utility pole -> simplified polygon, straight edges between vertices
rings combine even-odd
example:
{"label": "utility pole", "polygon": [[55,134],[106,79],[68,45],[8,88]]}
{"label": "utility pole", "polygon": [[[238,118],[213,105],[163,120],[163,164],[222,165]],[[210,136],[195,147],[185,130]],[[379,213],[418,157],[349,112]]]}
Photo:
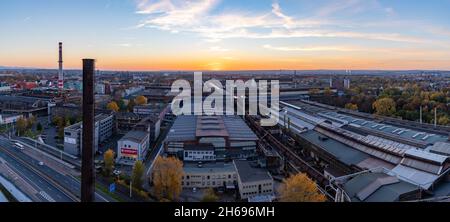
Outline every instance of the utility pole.
{"label": "utility pole", "polygon": [[91,59],[83,59],[83,106],[82,139],[83,137],[82,146],[82,165],[81,170],[82,174],[81,183],[81,202],[94,202],[94,185],[95,181],[94,168],[94,90],[94,80],[95,60]]}
{"label": "utility pole", "polygon": [[130,181],[130,198],[132,198],[132,181]]}
{"label": "utility pole", "polygon": [[435,107],[434,112],[434,126],[437,127],[437,107]]}
{"label": "utility pole", "polygon": [[422,106],[420,106],[420,124],[422,124]]}

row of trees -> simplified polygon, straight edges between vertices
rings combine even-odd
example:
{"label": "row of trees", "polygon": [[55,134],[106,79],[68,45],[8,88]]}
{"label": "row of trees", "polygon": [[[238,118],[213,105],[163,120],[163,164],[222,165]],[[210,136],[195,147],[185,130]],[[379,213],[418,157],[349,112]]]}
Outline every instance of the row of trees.
{"label": "row of trees", "polygon": [[320,102],[353,110],[369,113],[374,113],[379,115],[396,117],[417,122],[420,118],[420,110],[422,107],[422,118],[424,123],[434,123],[434,110],[437,109],[437,123],[441,125],[450,125],[450,89],[436,90],[410,83],[390,85],[384,80],[378,80],[382,82],[360,83],[365,87],[355,86],[346,91],[346,95],[341,97],[328,96],[324,93],[325,97],[314,98]]}
{"label": "row of trees", "polygon": [[33,137],[31,134],[34,125],[36,125],[36,129],[39,133],[40,132],[43,130],[41,123],[37,123],[37,119],[35,116],[33,116],[29,118],[24,118],[22,117],[18,119],[16,125],[19,136],[23,136],[27,135],[31,137]]}
{"label": "row of trees", "polygon": [[143,105],[147,104],[147,98],[144,96],[139,96],[134,99],[130,99],[127,105],[125,105],[125,103],[122,99],[120,100],[114,100],[107,104],[107,109],[112,111],[114,112],[125,111],[132,112],[134,108],[135,105]]}
{"label": "row of trees", "polygon": [[439,125],[450,125],[450,108],[448,104],[450,103],[450,91],[424,91],[419,87],[415,85],[411,85],[401,90],[398,88],[389,88],[383,91],[373,105],[376,114],[387,116],[395,116],[414,121],[420,119],[420,109],[422,109],[422,118],[424,122],[433,123],[435,119],[434,112],[436,108],[437,117],[436,120]]}
{"label": "row of trees", "polygon": [[64,128],[71,125],[76,123],[82,121],[81,117],[79,116],[80,117],[71,116],[73,117],[65,116],[61,116],[55,115],[52,120],[52,124],[57,127],[57,134],[58,138],[63,139],[64,137]]}

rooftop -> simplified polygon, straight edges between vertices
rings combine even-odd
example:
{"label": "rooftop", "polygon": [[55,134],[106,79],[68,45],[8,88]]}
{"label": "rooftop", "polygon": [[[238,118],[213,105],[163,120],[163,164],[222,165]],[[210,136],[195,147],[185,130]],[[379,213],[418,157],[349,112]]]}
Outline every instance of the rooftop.
{"label": "rooftop", "polygon": [[392,202],[401,200],[401,196],[408,193],[413,192],[418,190],[418,186],[412,184],[401,180],[395,177],[393,177],[381,172],[366,172],[356,176],[345,182],[343,187],[349,197],[354,202]]}
{"label": "rooftop", "polygon": [[200,137],[227,137],[231,140],[252,141],[256,141],[258,138],[240,117],[236,116],[178,116],[168,134],[167,141],[193,141]]}
{"label": "rooftop", "polygon": [[184,150],[196,151],[199,150],[203,151],[206,150],[213,150],[216,148],[211,144],[187,144],[184,146]]}
{"label": "rooftop", "polygon": [[[96,123],[112,116],[113,115],[109,115],[107,114],[102,113],[95,116],[95,123]],[[82,121],[77,123],[76,123],[72,125],[66,127],[65,130],[78,130],[82,128]]]}
{"label": "rooftop", "polygon": [[143,131],[129,131],[126,135],[121,138],[120,140],[130,140],[139,143],[143,143],[146,139],[148,137],[148,133]]}
{"label": "rooftop", "polygon": [[263,180],[272,180],[272,177],[266,169],[261,168],[253,167],[249,161],[245,160],[234,160],[234,164],[236,168],[239,175],[240,180],[245,183],[251,182],[255,182]]}
{"label": "rooftop", "polygon": [[232,164],[228,164],[220,162],[215,162],[217,163],[204,163],[200,168],[198,164],[190,163],[184,163],[183,168],[184,172],[188,174],[189,173],[225,173],[234,172],[235,170],[234,165]]}
{"label": "rooftop", "polygon": [[[298,135],[303,138],[309,142],[321,148],[342,162],[348,165],[356,165],[361,162],[371,157],[367,154],[342,143],[341,143],[318,132],[311,130],[305,133]],[[328,138],[324,140],[320,138]]]}

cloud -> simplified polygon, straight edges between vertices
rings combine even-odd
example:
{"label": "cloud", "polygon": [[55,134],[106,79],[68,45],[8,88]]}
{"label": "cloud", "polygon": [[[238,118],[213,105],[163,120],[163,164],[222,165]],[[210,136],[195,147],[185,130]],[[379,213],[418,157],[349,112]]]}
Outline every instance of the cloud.
{"label": "cloud", "polygon": [[396,33],[373,33],[350,31],[344,31],[345,24],[325,18],[329,15],[345,10],[362,11],[369,8],[376,8],[381,10],[385,10],[377,0],[349,0],[344,1],[340,0],[326,6],[318,10],[316,14],[321,16],[300,19],[286,14],[279,3],[275,2],[271,5],[271,11],[259,12],[226,11],[218,12],[214,11],[220,0],[161,0],[157,1],[141,0],[137,2],[137,9],[136,13],[147,16],[136,28],[148,27],[163,30],[174,33],[184,32],[197,34],[208,42],[218,42],[225,39],[237,38],[250,39],[300,38],[310,37],[323,38],[352,38],[387,41],[415,43],[424,43],[428,41],[416,37],[403,35]]}
{"label": "cloud", "polygon": [[231,50],[229,49],[223,48],[219,46],[212,46],[214,47],[210,47],[210,51],[221,52],[227,52]]}
{"label": "cloud", "polygon": [[115,46],[126,47],[131,47],[134,45],[130,43],[118,43],[120,44],[115,44]]}
{"label": "cloud", "polygon": [[310,47],[297,47],[279,46],[277,47],[267,44],[262,46],[264,47],[262,48],[279,51],[296,51],[307,52],[326,51],[340,51],[344,52],[353,51],[359,51],[359,49],[350,47],[335,46],[331,47],[330,46]]}

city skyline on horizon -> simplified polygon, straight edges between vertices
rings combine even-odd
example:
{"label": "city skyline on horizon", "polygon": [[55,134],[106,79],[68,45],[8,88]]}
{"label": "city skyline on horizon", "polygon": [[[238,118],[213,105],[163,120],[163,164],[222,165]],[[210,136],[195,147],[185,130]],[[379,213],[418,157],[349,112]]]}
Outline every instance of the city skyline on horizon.
{"label": "city skyline on horizon", "polygon": [[100,0],[95,2],[84,0],[74,2],[46,0],[40,1],[19,0],[15,1],[1,1],[0,6],[0,27],[8,32],[1,37],[0,66],[13,67],[27,67],[53,69],[57,68],[58,42],[64,42],[64,69],[80,69],[82,58],[90,57],[96,59],[100,70],[137,71],[169,71],[196,70],[213,71],[228,70],[233,71],[260,70],[450,70],[450,16],[446,12],[450,5],[450,0],[436,3],[412,1],[358,0],[334,0],[311,3],[307,1],[248,1],[244,4],[238,1],[212,0],[185,1],[173,0],[130,0],[122,1]]}

